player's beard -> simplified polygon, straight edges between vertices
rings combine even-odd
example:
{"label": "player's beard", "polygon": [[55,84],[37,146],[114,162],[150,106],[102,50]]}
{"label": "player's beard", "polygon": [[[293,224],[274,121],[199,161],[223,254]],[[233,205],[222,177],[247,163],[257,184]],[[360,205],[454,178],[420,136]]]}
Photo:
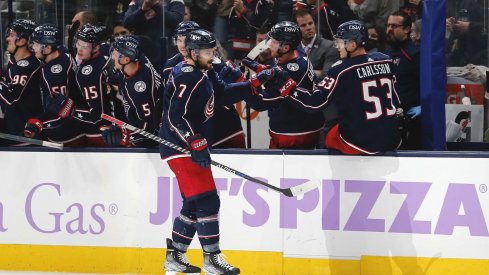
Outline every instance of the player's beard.
{"label": "player's beard", "polygon": [[206,62],[203,62],[199,55],[198,57],[197,55],[197,59],[195,63],[196,67],[202,70],[208,70],[212,69],[212,59]]}

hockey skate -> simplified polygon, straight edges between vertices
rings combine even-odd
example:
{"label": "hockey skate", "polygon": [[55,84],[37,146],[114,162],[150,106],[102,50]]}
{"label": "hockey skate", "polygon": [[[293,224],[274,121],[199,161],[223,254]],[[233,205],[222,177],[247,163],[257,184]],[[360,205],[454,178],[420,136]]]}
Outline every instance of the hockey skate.
{"label": "hockey skate", "polygon": [[234,267],[225,261],[223,253],[204,253],[204,261],[203,270],[206,275],[231,275],[240,274],[240,268]]}
{"label": "hockey skate", "polygon": [[172,240],[167,238],[167,251],[164,266],[165,272],[166,270],[166,275],[176,275],[177,273],[196,274],[200,274],[201,268],[191,265],[188,260],[185,253],[174,248],[172,244]]}

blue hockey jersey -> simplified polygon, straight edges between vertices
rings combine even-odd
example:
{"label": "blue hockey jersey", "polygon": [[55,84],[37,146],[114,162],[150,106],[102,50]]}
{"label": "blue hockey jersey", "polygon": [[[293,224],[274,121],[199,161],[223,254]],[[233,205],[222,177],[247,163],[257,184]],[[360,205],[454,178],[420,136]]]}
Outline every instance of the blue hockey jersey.
{"label": "blue hockey jersey", "polygon": [[339,130],[341,137],[346,143],[363,152],[370,154],[396,149],[399,145],[400,141],[398,118],[395,111],[400,102],[394,86],[393,65],[391,59],[384,54],[376,53],[371,55],[363,55],[339,61],[329,70],[327,76],[320,82],[315,90],[309,90],[298,87],[287,99],[296,106],[310,112],[316,112],[326,107],[331,102],[335,102],[340,119]]}
{"label": "blue hockey jersey", "polygon": [[[214,109],[214,96],[213,85],[206,73],[187,63],[182,62],[173,68],[164,92],[163,103],[163,119],[161,128],[159,133],[160,137],[184,148],[188,148],[187,139],[191,136],[199,134],[202,137],[208,139],[208,144],[212,144],[212,136]],[[176,155],[182,155],[182,153],[163,145],[160,145],[160,154],[163,159]]]}
{"label": "blue hockey jersey", "polygon": [[4,121],[7,133],[23,136],[24,127],[28,119],[40,115],[43,111],[43,101],[41,91],[39,86],[40,66],[40,61],[32,54],[22,60],[17,60],[12,56],[9,61],[7,67],[8,73],[5,80],[0,81],[0,103],[5,113]]}
{"label": "blue hockey jersey", "polygon": [[[122,97],[126,120],[132,125],[151,133],[156,134],[158,130],[161,116],[161,109],[158,104],[161,104],[160,97],[162,85],[160,76],[153,67],[148,59],[145,57],[140,60],[138,72],[131,76],[125,76],[119,86]],[[148,146],[153,144],[146,138],[139,135],[131,135],[131,140],[134,145]]]}

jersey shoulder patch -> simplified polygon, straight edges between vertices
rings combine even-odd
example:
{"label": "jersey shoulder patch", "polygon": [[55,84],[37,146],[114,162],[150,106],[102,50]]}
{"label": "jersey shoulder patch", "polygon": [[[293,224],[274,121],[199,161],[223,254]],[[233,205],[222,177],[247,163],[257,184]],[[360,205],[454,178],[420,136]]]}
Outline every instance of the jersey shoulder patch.
{"label": "jersey shoulder patch", "polygon": [[298,71],[299,69],[299,64],[295,63],[288,63],[286,66],[288,70],[293,71]]}
{"label": "jersey shoulder patch", "polygon": [[17,62],[17,65],[20,67],[25,67],[29,66],[30,62],[29,64],[29,61],[25,60],[21,60]]}
{"label": "jersey shoulder patch", "polygon": [[184,73],[189,73],[194,71],[194,68],[191,66],[182,66],[181,71]]}

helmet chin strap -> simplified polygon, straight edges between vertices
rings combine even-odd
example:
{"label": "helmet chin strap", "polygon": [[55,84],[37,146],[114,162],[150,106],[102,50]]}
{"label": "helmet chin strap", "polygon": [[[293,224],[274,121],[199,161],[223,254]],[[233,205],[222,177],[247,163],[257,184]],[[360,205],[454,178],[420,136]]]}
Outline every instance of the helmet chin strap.
{"label": "helmet chin strap", "polygon": [[347,53],[347,57],[350,58],[351,58],[351,53],[355,52],[358,48],[358,46],[356,43],[355,49],[352,51],[348,51],[348,45],[350,41],[351,40],[346,40],[344,41],[344,45],[343,47]]}
{"label": "helmet chin strap", "polygon": [[281,51],[285,45],[285,43],[284,42],[280,42],[280,43],[279,47],[277,51],[278,55],[279,58],[288,53],[292,51],[291,46],[287,52],[283,52]]}
{"label": "helmet chin strap", "polygon": [[18,41],[22,38],[17,38],[19,39],[16,39],[14,43],[15,47],[14,52],[13,50],[12,56],[14,56],[19,48],[27,47],[28,43],[24,44],[26,45],[19,46],[17,45],[17,41]]}
{"label": "helmet chin strap", "polygon": [[196,52],[199,50],[194,50],[194,51],[196,55],[197,59],[194,59],[191,54],[191,51],[188,55],[188,56],[194,63],[194,64],[198,69],[203,70],[207,69],[207,67],[204,67],[200,65],[198,61],[198,55],[200,54]]}
{"label": "helmet chin strap", "polygon": [[41,49],[41,53],[43,56],[43,60],[46,60],[47,56],[51,54],[52,53],[53,53],[52,49],[51,52],[46,54],[47,53],[44,53],[45,48],[48,46],[45,45],[40,46],[42,47]]}
{"label": "helmet chin strap", "polygon": [[126,66],[127,65],[132,62],[130,62],[130,61],[124,64],[121,63],[121,61],[123,57],[120,53],[119,55],[118,59],[118,63],[123,67],[121,68],[122,72],[126,73],[125,72],[125,70],[124,70]]}

